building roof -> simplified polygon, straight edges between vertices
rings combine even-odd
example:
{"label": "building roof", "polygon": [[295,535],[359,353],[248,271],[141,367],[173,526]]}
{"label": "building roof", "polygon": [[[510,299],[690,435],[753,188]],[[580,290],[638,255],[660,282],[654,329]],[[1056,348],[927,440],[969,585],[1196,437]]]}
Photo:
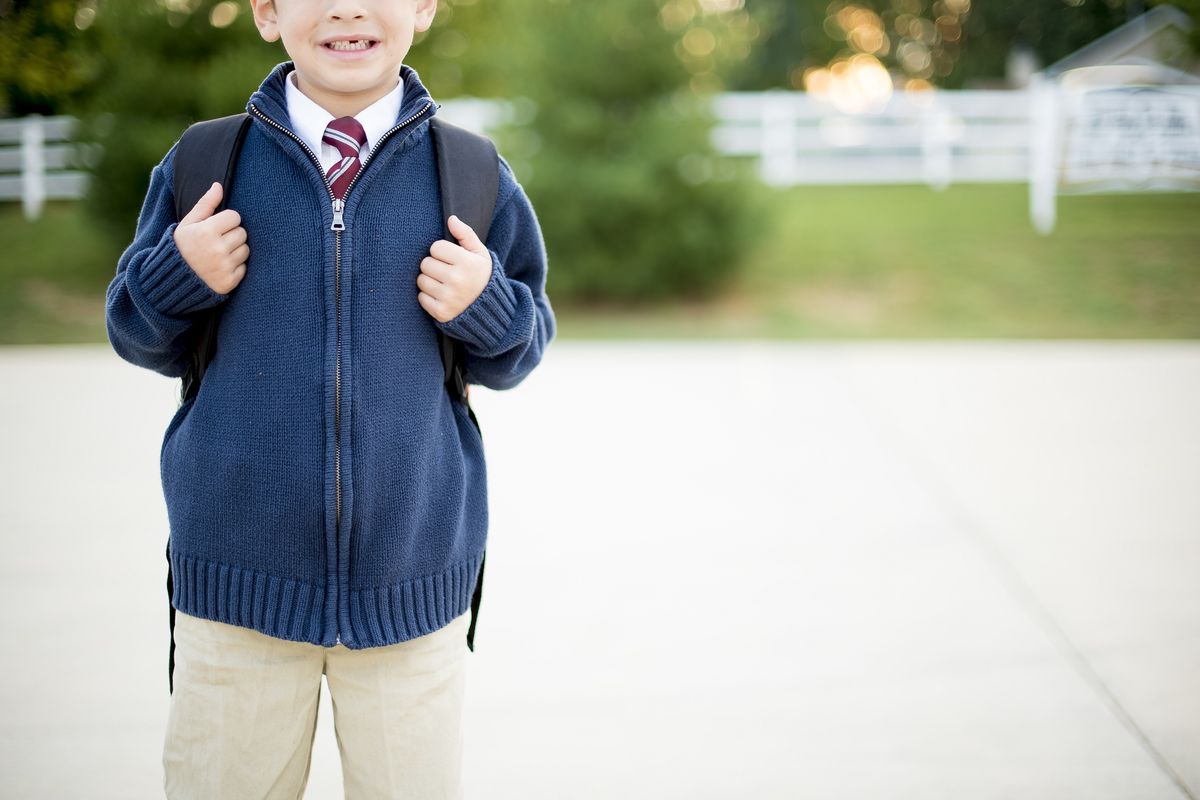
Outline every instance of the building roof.
{"label": "building roof", "polygon": [[1193,29],[1193,23],[1188,14],[1173,6],[1159,5],[1104,35],[1077,51],[1046,67],[1042,72],[1045,76],[1056,77],[1070,69],[1108,64],[1116,64],[1135,61],[1145,62],[1144,54],[1134,53],[1139,46],[1160,35],[1163,31],[1173,28],[1179,32],[1181,39]]}

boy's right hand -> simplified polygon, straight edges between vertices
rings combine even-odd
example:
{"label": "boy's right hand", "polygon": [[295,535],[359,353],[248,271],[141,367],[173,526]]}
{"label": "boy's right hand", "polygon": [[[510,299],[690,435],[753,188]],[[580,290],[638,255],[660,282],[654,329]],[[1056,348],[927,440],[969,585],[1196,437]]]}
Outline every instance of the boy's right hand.
{"label": "boy's right hand", "polygon": [[249,252],[246,230],[240,226],[241,217],[234,209],[226,209],[218,213],[213,213],[220,203],[223,195],[223,188],[220,183],[214,183],[179,223],[174,232],[174,241],[185,261],[212,290],[221,294],[227,294],[240,283],[245,274]]}

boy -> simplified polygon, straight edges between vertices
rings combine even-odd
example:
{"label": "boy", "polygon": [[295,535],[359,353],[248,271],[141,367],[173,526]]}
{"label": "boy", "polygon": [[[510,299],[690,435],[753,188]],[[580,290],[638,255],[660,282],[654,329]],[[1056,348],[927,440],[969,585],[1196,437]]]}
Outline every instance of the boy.
{"label": "boy", "polygon": [[514,387],[538,364],[556,329],[545,290],[546,262],[542,235],[527,197],[504,160],[487,244],[456,216],[447,223],[457,242],[444,241],[430,120],[437,106],[404,59],[415,33],[430,28],[437,0],[250,0],[263,39],[280,40],[291,59],[276,66],[246,104],[251,118],[226,209],[214,214],[225,188],[215,183],[183,219],[175,221],[172,190],[175,144],[154,169],[132,244],[122,255],[105,301],[109,338],[121,358],[168,376],[181,377],[189,364],[188,333],[198,313],[222,304],[216,351],[197,393],[181,404],[165,433],[159,461],[169,519],[176,646],[174,686],[163,757],[167,794],[172,797],[298,797],[306,784],[322,673],[330,685],[347,797],[460,797],[461,715],[467,617],[487,534],[486,475],[481,438],[466,404],[446,391],[437,330],[463,342],[466,381],[499,390]]}

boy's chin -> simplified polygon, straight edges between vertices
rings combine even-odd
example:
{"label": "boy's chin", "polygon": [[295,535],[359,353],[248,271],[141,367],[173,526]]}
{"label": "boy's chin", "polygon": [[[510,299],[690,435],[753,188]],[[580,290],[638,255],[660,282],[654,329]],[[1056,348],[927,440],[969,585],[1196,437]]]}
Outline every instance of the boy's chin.
{"label": "boy's chin", "polygon": [[292,58],[299,78],[347,91],[353,91],[354,85],[347,86],[347,81],[360,83],[369,76],[399,75],[402,67],[402,61],[385,61],[381,59],[371,59],[360,61],[337,61],[329,58],[323,63],[318,59],[314,64],[312,60],[304,64]]}
{"label": "boy's chin", "polygon": [[328,91],[351,94],[372,89],[390,76],[399,76],[402,64],[398,63],[392,68],[382,68],[377,64],[366,64],[358,65],[348,64],[332,69],[322,69],[304,68],[297,64],[295,68],[297,80],[308,85],[324,87]]}

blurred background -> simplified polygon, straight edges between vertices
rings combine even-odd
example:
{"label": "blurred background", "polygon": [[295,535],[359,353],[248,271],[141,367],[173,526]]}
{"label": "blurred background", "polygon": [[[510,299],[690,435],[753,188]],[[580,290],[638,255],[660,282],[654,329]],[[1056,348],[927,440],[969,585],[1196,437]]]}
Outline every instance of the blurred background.
{"label": "blurred background", "polygon": [[[467,796],[482,798],[1193,798],[1200,796],[1200,165],[1200,0],[441,0],[433,28],[417,37],[408,59],[451,120],[491,135],[535,204],[546,240],[558,334],[538,369],[514,392],[472,391],[488,450],[491,521],[487,582],[468,684]],[[103,295],[132,236],[152,168],[192,121],[237,113],[285,51],[258,38],[246,0],[0,0],[0,503],[2,507],[0,797],[158,797],[167,707],[166,521],[155,454],[178,401],[178,383],[121,362],[107,342]],[[340,797],[340,769],[326,690],[307,797]]]}
{"label": "blurred background", "polygon": [[[547,283],[566,337],[1194,337],[1200,330],[1199,194],[1178,192],[1198,189],[1196,99],[1196,85],[1196,0],[1167,5],[1120,0],[1025,0],[973,4],[968,0],[835,0],[610,0],[442,0],[432,29],[419,37],[408,58],[450,118],[494,135],[541,214],[553,269]],[[0,8],[0,224],[8,249],[0,277],[0,343],[105,341],[100,296],[134,227],[151,169],[191,121],[239,112],[270,67],[286,57],[281,47],[260,41],[245,0],[4,0]],[[1154,113],[1140,114],[1145,92],[1115,106],[1072,106],[1082,89],[1062,79],[1117,63],[1126,69],[1083,84],[1169,84],[1177,94],[1158,93]],[[1056,212],[1052,230],[1033,225],[1031,188],[1038,186]],[[1035,101],[1040,77],[1059,93],[1047,111]],[[1036,143],[1058,133],[1058,148],[1039,161]],[[1065,148],[1066,136],[1095,124],[1086,142]],[[1096,190],[1155,189],[1153,194],[1088,193]],[[1066,169],[1083,152],[1087,168]]]}

